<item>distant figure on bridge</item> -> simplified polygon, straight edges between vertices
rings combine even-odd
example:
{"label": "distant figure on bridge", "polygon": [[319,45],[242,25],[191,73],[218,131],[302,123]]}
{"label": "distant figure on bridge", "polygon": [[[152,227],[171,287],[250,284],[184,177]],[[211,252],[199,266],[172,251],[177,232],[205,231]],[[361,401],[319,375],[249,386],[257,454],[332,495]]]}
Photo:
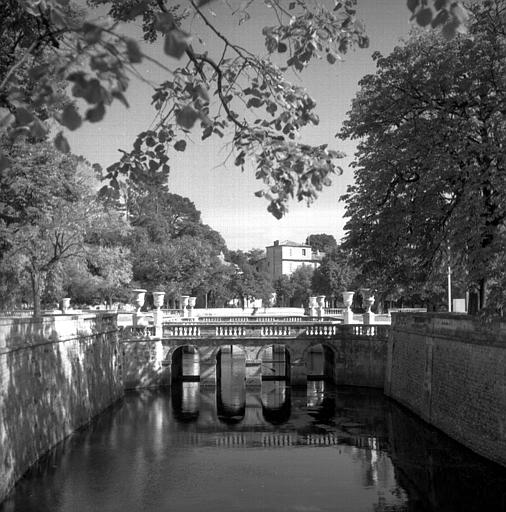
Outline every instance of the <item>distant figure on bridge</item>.
{"label": "distant figure on bridge", "polygon": [[252,311],[251,315],[254,316],[258,310],[258,307],[254,306]]}

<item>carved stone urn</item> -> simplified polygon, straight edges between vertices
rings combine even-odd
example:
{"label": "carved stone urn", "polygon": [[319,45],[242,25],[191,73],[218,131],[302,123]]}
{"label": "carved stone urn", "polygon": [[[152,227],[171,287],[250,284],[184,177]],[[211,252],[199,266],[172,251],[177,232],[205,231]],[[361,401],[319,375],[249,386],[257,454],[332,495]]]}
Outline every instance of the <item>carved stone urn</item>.
{"label": "carved stone urn", "polygon": [[183,311],[183,317],[188,317],[188,311],[189,301],[190,297],[186,295],[182,295],[180,298],[180,309],[184,310]]}
{"label": "carved stone urn", "polygon": [[132,290],[133,295],[134,293],[133,301],[137,308],[137,312],[140,312],[141,309],[144,304],[146,291],[145,289],[136,289]]}
{"label": "carved stone urn", "polygon": [[366,306],[366,311],[367,313],[371,313],[371,308],[375,301],[375,299],[374,295],[370,294],[365,300]]}
{"label": "carved stone urn", "polygon": [[159,291],[157,292],[153,292],[153,301],[154,307],[158,309],[162,307],[164,303],[164,300],[165,292],[161,292]]}
{"label": "carved stone urn", "polygon": [[351,311],[351,306],[353,301],[353,297],[355,292],[349,291],[346,291],[342,292],[343,297],[343,301],[345,306],[348,311]]}
{"label": "carved stone urn", "polygon": [[71,298],[64,298],[62,299],[61,308],[63,312],[64,312],[70,309],[70,304]]}

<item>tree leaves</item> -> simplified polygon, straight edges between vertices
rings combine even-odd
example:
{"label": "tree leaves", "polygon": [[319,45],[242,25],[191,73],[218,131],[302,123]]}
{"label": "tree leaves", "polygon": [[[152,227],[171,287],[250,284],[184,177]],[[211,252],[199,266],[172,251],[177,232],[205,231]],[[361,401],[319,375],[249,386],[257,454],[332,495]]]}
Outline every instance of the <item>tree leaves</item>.
{"label": "tree leaves", "polygon": [[426,1],[414,0],[407,0],[407,5],[413,14],[412,19],[414,19],[419,26],[426,27],[430,24],[433,28],[442,27],[441,31],[444,37],[451,40],[458,32],[465,32],[468,19],[468,15],[467,11],[461,3],[457,1],[451,2],[448,0],[433,0],[432,5]]}
{"label": "tree leaves", "polygon": [[392,288],[392,283],[419,289],[431,287],[448,263],[448,246],[451,250],[452,264],[470,285],[487,280],[502,239],[506,216],[502,167],[504,159],[500,154],[506,142],[503,109],[506,74],[496,75],[494,69],[506,62],[503,30],[493,25],[487,6],[477,4],[473,6],[474,20],[470,27],[473,37],[447,41],[428,32],[413,35],[404,47],[397,47],[390,56],[377,58],[377,72],[362,79],[361,90],[354,101],[350,119],[345,121],[342,136],[360,138],[355,166],[355,184],[350,187],[345,198],[347,217],[347,246],[353,250],[360,264],[385,288]]}
{"label": "tree leaves", "polygon": [[55,146],[60,152],[65,153],[69,153],[70,151],[70,146],[67,140],[63,135],[61,131],[59,131],[54,140],[54,144]]}
{"label": "tree leaves", "polygon": [[188,48],[191,41],[191,36],[187,33],[179,29],[175,28],[167,32],[164,43],[164,52],[168,55],[177,59],[180,59],[185,53]]}
{"label": "tree leaves", "polygon": [[419,9],[416,15],[416,20],[419,25],[423,27],[427,26],[431,23],[433,14],[431,9],[427,7],[426,7]]}
{"label": "tree leaves", "polygon": [[103,102],[99,102],[94,108],[87,110],[86,115],[86,120],[93,123],[98,122],[102,120],[105,114],[105,107]]}
{"label": "tree leaves", "polygon": [[69,129],[73,131],[80,127],[82,123],[81,117],[76,108],[73,104],[68,104],[64,109],[60,118],[60,123]]}
{"label": "tree leaves", "polygon": [[0,153],[0,172],[1,172],[10,167],[11,163],[10,159],[7,157],[1,152]]}
{"label": "tree leaves", "polygon": [[416,10],[420,3],[420,0],[407,0],[407,6],[410,11],[413,12]]}
{"label": "tree leaves", "polygon": [[178,140],[174,145],[174,149],[177,151],[184,152],[187,144],[185,140]]}
{"label": "tree leaves", "polygon": [[186,105],[181,109],[176,112],[176,120],[179,125],[188,130],[192,128],[199,116],[195,109],[188,105]]}
{"label": "tree leaves", "polygon": [[133,64],[142,62],[142,53],[137,42],[131,39],[127,39],[126,41],[126,45],[127,53],[130,63],[134,63]]}

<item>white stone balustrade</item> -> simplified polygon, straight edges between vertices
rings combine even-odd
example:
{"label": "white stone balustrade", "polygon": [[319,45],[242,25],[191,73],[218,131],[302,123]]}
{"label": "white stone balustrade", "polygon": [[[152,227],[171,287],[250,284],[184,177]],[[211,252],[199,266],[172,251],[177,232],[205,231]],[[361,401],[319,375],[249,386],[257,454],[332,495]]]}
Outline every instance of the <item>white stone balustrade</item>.
{"label": "white stone balustrade", "polygon": [[201,337],[201,332],[200,327],[195,325],[172,325],[168,324],[164,330],[164,335],[178,337]]}
{"label": "white stone balustrade", "polygon": [[309,336],[327,336],[336,335],[338,331],[338,325],[314,325],[306,328],[304,333]]}
{"label": "white stone balustrade", "polygon": [[240,337],[246,335],[246,329],[244,326],[230,325],[225,325],[223,326],[216,326],[216,336],[225,336]]}
{"label": "white stone balustrade", "polygon": [[284,325],[270,325],[266,326],[261,326],[261,336],[290,336],[292,333],[290,326]]}

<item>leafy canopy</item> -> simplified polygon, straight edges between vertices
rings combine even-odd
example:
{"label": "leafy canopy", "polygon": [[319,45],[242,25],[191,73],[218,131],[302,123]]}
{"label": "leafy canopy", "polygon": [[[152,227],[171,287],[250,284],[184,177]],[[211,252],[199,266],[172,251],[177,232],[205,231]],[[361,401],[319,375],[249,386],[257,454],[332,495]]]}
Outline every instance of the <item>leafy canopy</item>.
{"label": "leafy canopy", "polygon": [[[355,169],[355,182],[344,197],[348,219],[345,245],[353,254],[362,271],[388,290],[398,285],[417,287],[440,284],[448,263],[461,275],[465,276],[469,286],[476,285],[483,289],[502,243],[501,234],[506,216],[506,195],[504,146],[506,141],[504,114],[506,83],[506,43],[504,31],[505,0],[491,0],[472,4],[468,35],[448,40],[433,33],[415,33],[403,47],[397,47],[387,58],[376,52],[377,70],[375,74],[364,77],[340,136],[359,139]],[[498,16],[489,16],[492,9]]]}

